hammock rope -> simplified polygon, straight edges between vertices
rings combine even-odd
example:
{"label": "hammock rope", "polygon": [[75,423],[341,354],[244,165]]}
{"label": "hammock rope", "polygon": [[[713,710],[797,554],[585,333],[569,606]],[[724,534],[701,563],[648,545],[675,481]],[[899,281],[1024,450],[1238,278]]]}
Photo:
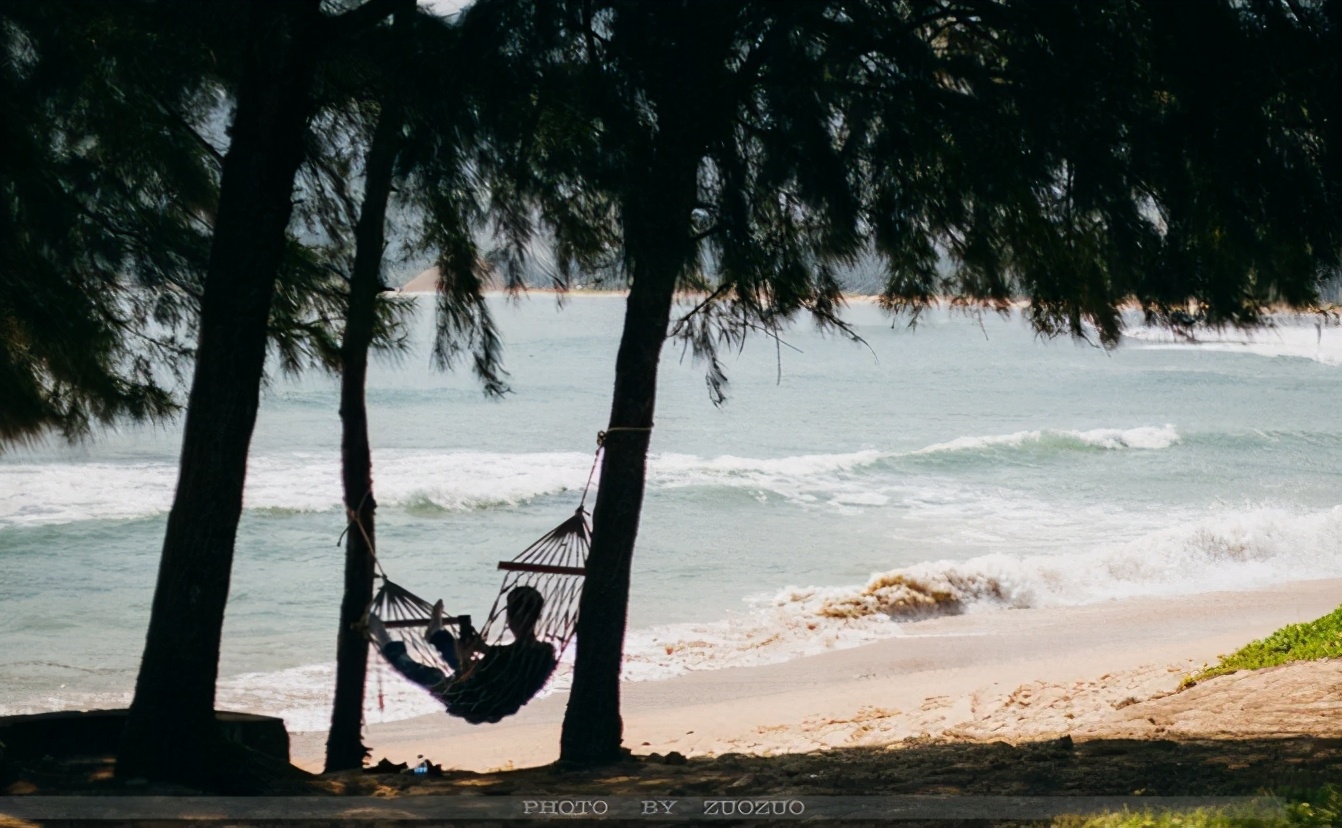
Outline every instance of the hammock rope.
{"label": "hammock rope", "polygon": [[[364,617],[374,615],[383,623],[393,641],[401,642],[417,673],[405,675],[422,685],[436,674],[442,678],[428,689],[445,703],[448,712],[474,723],[495,722],[515,712],[542,688],[575,636],[581,592],[592,535],[585,503],[594,481],[606,438],[612,432],[651,432],[650,427],[612,427],[599,433],[593,463],[578,506],[573,515],[510,560],[497,563],[504,579],[484,624],[472,638],[470,615],[442,617],[442,624],[456,638],[457,646],[443,645],[444,635],[430,641],[426,635],[434,606],[388,578],[376,554],[373,543],[359,519],[359,510],[347,510],[350,525],[362,533],[381,584]],[[509,604],[531,602],[530,590],[539,596],[537,611],[523,610],[524,622],[534,620],[534,637],[525,635],[520,641],[509,627]]]}

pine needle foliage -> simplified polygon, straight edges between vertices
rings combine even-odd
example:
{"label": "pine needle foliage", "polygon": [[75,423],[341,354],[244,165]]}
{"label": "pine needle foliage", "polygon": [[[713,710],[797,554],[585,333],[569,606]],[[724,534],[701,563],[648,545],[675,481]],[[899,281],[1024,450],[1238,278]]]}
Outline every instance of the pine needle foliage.
{"label": "pine needle foliage", "polygon": [[[393,39],[389,25],[373,26],[342,43],[341,59],[325,61],[320,68],[309,156],[300,174],[304,198],[298,206],[307,237],[326,257],[327,267],[347,275],[352,267],[363,167],[376,124],[384,111],[394,109],[402,123],[395,169],[393,200],[388,216],[393,255],[401,260],[432,261],[440,273],[433,361],[441,370],[449,370],[467,360],[488,395],[507,391],[501,341],[484,297],[495,276],[487,241],[488,208],[483,197],[482,171],[490,157],[473,142],[476,132],[470,68],[461,59],[458,31],[450,22],[419,8],[410,22],[404,46]],[[386,312],[378,333],[394,353],[404,350],[404,318],[411,306],[384,292],[378,305]],[[506,285],[520,288],[520,276]]]}
{"label": "pine needle foliage", "polygon": [[[180,323],[208,252],[208,212],[215,197],[210,162],[188,128],[179,128],[175,113],[200,106],[200,90],[185,80],[208,70],[201,58],[178,54],[170,42],[144,43],[119,15],[133,18],[145,10],[143,3],[112,3],[95,8],[56,3],[4,3],[0,11],[0,301],[0,444],[23,442],[53,429],[72,439],[87,433],[92,424],[118,418],[161,419],[176,410],[166,379],[190,350],[171,330]],[[124,289],[131,282],[147,290],[135,293]],[[167,67],[188,68],[180,78]]]}
{"label": "pine needle foliage", "polygon": [[[671,331],[694,355],[707,361],[709,390],[721,403],[726,377],[716,356],[720,347],[739,347],[753,330],[775,335],[800,312],[807,311],[821,327],[853,336],[838,314],[842,301],[835,269],[854,264],[863,249],[857,146],[840,128],[838,89],[826,66],[823,26],[830,7],[823,3],[574,3],[532,4],[483,0],[470,8],[462,25],[488,76],[513,89],[492,99],[525,102],[495,110],[487,126],[498,155],[511,161],[505,195],[530,207],[500,229],[524,251],[535,232],[553,240],[561,285],[578,273],[599,283],[629,284],[642,262],[654,261],[676,271],[676,290],[699,297]],[[688,181],[692,196],[669,206],[667,189]]]}
{"label": "pine needle foliage", "polygon": [[1152,322],[1191,318],[1214,325],[1255,325],[1270,305],[1312,306],[1319,286],[1337,267],[1342,244],[1335,138],[1338,104],[1323,91],[1336,76],[1338,57],[1324,52],[1338,36],[1335,5],[1223,2],[970,2],[850,5],[871,35],[855,81],[880,93],[864,97],[853,121],[868,133],[872,238],[890,267],[884,302],[890,309],[916,312],[942,298],[1000,309],[1016,298],[1028,303],[1027,315],[1042,334],[1096,335],[1106,346],[1118,342],[1123,304],[1139,303]]}
{"label": "pine needle foliage", "polygon": [[[52,431],[72,440],[87,436],[94,425],[123,420],[163,420],[178,411],[178,396],[195,347],[196,325],[218,198],[219,177],[245,38],[235,4],[216,0],[185,4],[147,0],[111,0],[98,4],[54,1],[0,3],[0,447],[33,441]],[[296,227],[288,244],[270,316],[270,347],[281,372],[338,368],[340,325],[346,288],[337,247]],[[394,315],[380,315],[376,347],[397,350],[405,337]]]}
{"label": "pine needle foliage", "polygon": [[[1020,301],[1038,331],[1118,342],[1124,305],[1138,304],[1151,322],[1253,325],[1270,306],[1313,307],[1319,285],[1337,271],[1342,238],[1337,148],[1338,4],[1216,0],[1058,3],[1050,0],[934,0],[737,3],[521,2],[480,0],[466,14],[467,44],[512,106],[500,115],[499,147],[517,161],[509,199],[526,199],[555,247],[562,283],[576,271],[606,283],[629,279],[629,210],[668,138],[696,158],[699,181],[694,208],[677,217],[676,250],[658,249],[681,263],[680,289],[704,297],[672,332],[710,363],[710,387],[721,389],[716,350],[758,330],[774,335],[800,311],[845,334],[836,272],[873,253],[885,263],[884,307],[913,317],[935,302],[1003,311]],[[524,250],[535,231],[529,214],[516,207],[514,250]]]}

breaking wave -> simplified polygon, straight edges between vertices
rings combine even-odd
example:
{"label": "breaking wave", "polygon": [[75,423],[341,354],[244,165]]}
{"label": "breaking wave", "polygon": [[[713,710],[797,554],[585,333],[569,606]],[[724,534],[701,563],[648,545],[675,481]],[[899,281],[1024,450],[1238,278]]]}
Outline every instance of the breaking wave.
{"label": "breaking wave", "polygon": [[914,456],[1006,448],[1018,448],[1035,446],[1063,449],[1088,449],[1109,450],[1132,449],[1155,450],[1168,448],[1180,441],[1180,437],[1174,426],[1168,424],[1162,427],[1149,426],[1125,429],[1097,429],[1084,431],[1062,430],[1045,430],[1023,431],[1005,435],[974,437],[962,437],[911,452]]}
{"label": "breaking wave", "polygon": [[1051,606],[1080,605],[1118,598],[1250,589],[1308,578],[1342,577],[1342,506],[1313,513],[1270,508],[1222,512],[1176,523],[1141,536],[1072,553],[1040,555],[991,554],[964,561],[933,561],[876,573],[862,585],[788,587],[771,596],[753,598],[749,609],[712,623],[672,625],[631,633],[625,663],[625,680],[653,680],[695,670],[774,663],[900,635],[902,624],[938,615]]}
{"label": "breaking wave", "polygon": [[[872,475],[908,458],[979,452],[990,454],[1007,449],[1104,450],[1168,448],[1181,440],[1173,426],[1077,431],[1039,430],[992,436],[967,436],[904,453],[871,449],[844,453],[762,458],[661,453],[649,458],[650,488],[722,487],[773,493],[797,504],[825,503],[841,508],[886,505],[893,491]],[[583,487],[591,466],[591,455],[570,452],[532,453],[399,451],[378,452],[374,469],[379,505],[418,513],[457,512],[514,507]],[[179,469],[175,463],[102,463],[4,463],[0,468],[0,527],[146,518],[168,513]],[[249,463],[244,507],[276,514],[335,511],[342,508],[338,456],[306,451],[253,457]]]}
{"label": "breaking wave", "polygon": [[[386,451],[375,456],[374,474],[379,505],[416,511],[466,511],[522,505],[539,498],[582,487],[591,464],[590,455],[574,453],[499,454],[479,452],[424,452]],[[0,464],[0,526],[68,523],[86,520],[124,520],[167,514],[177,479],[177,464],[82,463],[78,464]],[[339,510],[342,502],[338,456],[297,452],[291,454],[254,456],[249,463],[244,505],[249,510],[285,514]]]}

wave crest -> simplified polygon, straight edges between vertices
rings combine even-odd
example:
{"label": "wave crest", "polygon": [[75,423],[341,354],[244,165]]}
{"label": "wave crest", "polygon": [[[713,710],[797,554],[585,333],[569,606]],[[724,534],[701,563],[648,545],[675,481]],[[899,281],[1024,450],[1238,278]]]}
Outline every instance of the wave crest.
{"label": "wave crest", "polygon": [[1147,426],[1124,429],[1060,430],[1043,430],[1023,431],[1005,435],[975,436],[962,437],[909,452],[914,456],[1008,448],[1036,447],[1063,449],[1097,449],[1110,450],[1131,449],[1154,450],[1166,449],[1180,442],[1180,436],[1173,425],[1168,424],[1162,427]]}
{"label": "wave crest", "polygon": [[[648,479],[650,488],[725,488],[742,490],[761,500],[773,495],[800,506],[822,505],[845,513],[888,504],[907,482],[887,474],[901,459],[1026,448],[1060,451],[1076,450],[1165,449],[1181,440],[1173,426],[1081,431],[1024,431],[1006,435],[962,437],[905,453],[868,449],[853,452],[764,458],[666,453],[650,456]],[[418,513],[458,512],[519,506],[581,488],[590,469],[590,455],[575,453],[522,453],[386,451],[376,455],[377,494],[380,505]],[[15,464],[0,465],[0,491],[14,492],[0,497],[0,526],[72,523],[87,520],[123,520],[160,516],[169,510],[178,470],[173,462],[121,464],[111,463]],[[245,501],[246,509],[280,515],[339,511],[342,504],[338,456],[296,451],[290,454],[253,456],[249,463]]]}
{"label": "wave crest", "polygon": [[[590,455],[573,453],[500,454],[473,452],[385,451],[376,456],[377,497],[380,505],[421,512],[455,512],[514,506],[581,487],[590,466]],[[13,491],[0,497],[0,526],[72,523],[87,520],[124,520],[146,518],[168,513],[179,472],[175,464],[165,462],[152,464],[79,463],[59,464],[15,464],[0,466],[0,491]],[[289,454],[252,456],[248,466],[244,505],[249,511],[280,515],[338,511],[342,506],[338,456],[303,452]],[[7,479],[19,485],[6,487]]]}

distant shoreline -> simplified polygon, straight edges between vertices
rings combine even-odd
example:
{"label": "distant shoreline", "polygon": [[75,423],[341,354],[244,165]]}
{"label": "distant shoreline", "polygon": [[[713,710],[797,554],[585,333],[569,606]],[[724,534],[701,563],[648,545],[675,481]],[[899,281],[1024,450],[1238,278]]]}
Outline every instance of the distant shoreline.
{"label": "distant shoreline", "polygon": [[[583,296],[624,297],[628,295],[628,288],[617,288],[576,286],[565,289],[550,287],[524,287],[515,292],[494,286],[483,292],[489,296],[538,294],[570,297]],[[1324,303],[1314,308],[1294,308],[1282,305],[1272,306],[1265,312],[1270,316],[1292,316],[1309,317],[1321,315],[1332,316],[1337,324],[1342,324],[1342,303]],[[431,284],[421,280],[424,273],[397,289],[397,293],[412,295],[434,294],[436,290]],[[992,310],[990,306],[973,304],[957,305],[957,298],[948,296],[936,296],[931,301],[931,307],[950,308],[962,307],[967,310]],[[841,297],[845,302],[854,303],[865,302],[878,303],[882,297],[878,294],[842,292]],[[1020,310],[1030,307],[1027,299],[1013,299],[1008,302],[1009,310]],[[1126,302],[1119,307],[1126,312],[1138,312],[1142,310],[1140,303]],[[677,298],[700,297],[706,296],[707,292],[677,292]]]}
{"label": "distant shoreline", "polygon": [[[584,297],[617,298],[627,297],[629,289],[596,288],[576,287],[563,290],[551,287],[526,287],[515,292],[500,288],[490,288],[483,292],[488,296],[527,296],[532,294],[562,297],[568,299]],[[1311,309],[1280,306],[1269,309],[1264,316],[1269,320],[1290,319],[1307,320],[1329,326],[1342,325],[1342,305],[1327,304]],[[968,313],[997,313],[995,308],[971,304],[959,306],[953,297],[936,297],[931,304],[931,309],[948,309]],[[844,293],[840,296],[844,303],[850,305],[870,304],[879,306],[881,298],[878,294]],[[409,296],[433,295],[436,291],[431,288],[407,290],[408,286],[397,289],[397,293]],[[1007,310],[1014,313],[1025,310],[1030,306],[1027,300],[1018,299],[1009,301]],[[1139,304],[1130,302],[1119,307],[1125,313],[1139,313],[1143,310]],[[707,293],[683,293],[677,293],[677,299],[703,298]],[[1207,326],[1193,325],[1194,329],[1207,330]],[[1253,327],[1241,328],[1252,332]]]}

